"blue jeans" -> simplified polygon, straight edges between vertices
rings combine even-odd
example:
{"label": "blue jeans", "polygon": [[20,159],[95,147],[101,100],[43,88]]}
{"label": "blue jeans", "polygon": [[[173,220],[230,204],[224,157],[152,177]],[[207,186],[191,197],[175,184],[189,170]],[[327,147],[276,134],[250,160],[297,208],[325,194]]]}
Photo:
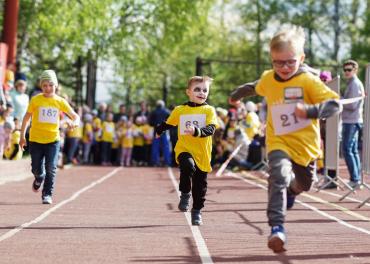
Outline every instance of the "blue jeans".
{"label": "blue jeans", "polygon": [[166,165],[169,166],[171,165],[171,154],[169,140],[167,133],[163,133],[159,138],[154,138],[153,140],[151,152],[151,162],[153,166],[158,166],[160,163],[160,152],[162,151],[164,159]]}
{"label": "blue jeans", "polygon": [[34,174],[35,178],[38,182],[44,181],[43,189],[42,192],[42,196],[48,196],[53,194],[58,159],[58,155],[60,148],[60,142],[56,140],[56,142],[44,144],[33,142],[29,142],[29,147],[31,158],[32,173]]}
{"label": "blue jeans", "polygon": [[350,181],[357,182],[361,180],[361,163],[359,154],[358,149],[358,140],[359,132],[362,128],[362,124],[358,123],[351,124],[343,123],[342,136],[343,155],[350,174]]}

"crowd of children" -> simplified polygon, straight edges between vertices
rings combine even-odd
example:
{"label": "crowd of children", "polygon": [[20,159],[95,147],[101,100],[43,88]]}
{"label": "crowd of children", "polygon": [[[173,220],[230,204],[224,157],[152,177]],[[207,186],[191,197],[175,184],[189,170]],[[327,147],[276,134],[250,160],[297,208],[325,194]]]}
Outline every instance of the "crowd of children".
{"label": "crowd of children", "polygon": [[[139,111],[114,113],[105,104],[101,104],[98,110],[91,110],[86,106],[75,109],[82,117],[80,126],[77,129],[71,130],[62,125],[62,134],[64,134],[63,154],[64,158],[64,164],[72,163],[75,164],[91,164],[107,166],[111,165],[118,166],[157,166],[157,154],[152,152],[152,144],[155,139],[154,134],[154,127],[151,121],[150,106],[145,105],[148,111],[143,114]],[[227,159],[229,152],[234,149],[236,144],[240,144],[238,137],[244,137],[248,146],[261,131],[260,126],[261,123],[256,113],[257,109],[254,103],[248,101],[248,105],[253,104],[254,108],[248,110],[244,107],[228,110],[218,107],[217,110],[217,116],[220,126],[217,130],[214,136],[212,156],[212,166],[218,166]],[[248,156],[248,148],[243,152],[245,155],[239,158],[240,164],[233,164],[232,167],[251,168],[246,165]],[[162,150],[160,154],[162,166],[168,166],[165,155],[173,151],[174,145],[168,144],[168,150]],[[166,133],[166,137],[171,137],[170,133]],[[252,114],[254,118],[249,118]],[[171,165],[175,165],[174,160]]]}

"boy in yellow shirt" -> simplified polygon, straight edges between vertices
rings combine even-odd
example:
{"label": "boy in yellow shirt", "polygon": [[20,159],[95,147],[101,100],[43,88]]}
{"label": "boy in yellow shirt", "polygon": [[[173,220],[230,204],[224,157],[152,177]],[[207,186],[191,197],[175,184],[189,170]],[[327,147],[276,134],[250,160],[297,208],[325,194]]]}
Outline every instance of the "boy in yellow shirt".
{"label": "boy in yellow shirt", "polygon": [[198,76],[194,76],[188,81],[188,85],[186,92],[189,98],[189,102],[176,107],[171,113],[167,120],[155,128],[156,137],[159,137],[165,130],[178,125],[178,140],[175,147],[176,160],[180,168],[180,178],[179,189],[181,193],[180,200],[178,207],[180,211],[187,211],[189,207],[189,200],[192,193],[193,199],[193,206],[191,212],[191,217],[192,225],[202,225],[201,209],[204,207],[205,197],[207,189],[207,173],[212,170],[210,164],[211,160],[212,138],[218,124],[216,113],[214,108],[206,103],[212,79],[207,76],[202,77]]}
{"label": "boy in yellow shirt", "polygon": [[315,173],[315,161],[320,155],[320,138],[319,119],[329,117],[339,112],[341,108],[337,94],[329,89],[319,78],[313,74],[313,69],[303,64],[305,56],[304,51],[305,36],[302,27],[294,27],[289,29],[282,30],[273,37],[270,43],[270,53],[273,69],[264,72],[257,82],[244,84],[231,94],[230,103],[238,104],[240,99],[245,96],[260,95],[265,97],[268,111],[266,133],[266,142],[269,164],[268,193],[268,206],[267,210],[268,222],[271,227],[271,234],[268,238],[268,247],[276,253],[285,251],[284,245],[286,241],[286,236],[284,226],[286,210],[292,208],[296,195],[309,190],[312,184]]}
{"label": "boy in yellow shirt", "polygon": [[45,70],[40,77],[40,84],[42,92],[32,98],[22,122],[20,143],[19,144],[22,149],[26,144],[25,134],[30,120],[32,117],[32,122],[30,130],[29,148],[31,159],[32,172],[36,178],[33,182],[32,189],[37,192],[43,182],[42,199],[42,204],[51,204],[55,181],[58,158],[58,154],[60,146],[60,136],[59,131],[61,111],[65,113],[74,121],[67,121],[68,127],[77,127],[80,122],[80,118],[67,101],[55,93],[58,83],[56,75],[53,70]]}

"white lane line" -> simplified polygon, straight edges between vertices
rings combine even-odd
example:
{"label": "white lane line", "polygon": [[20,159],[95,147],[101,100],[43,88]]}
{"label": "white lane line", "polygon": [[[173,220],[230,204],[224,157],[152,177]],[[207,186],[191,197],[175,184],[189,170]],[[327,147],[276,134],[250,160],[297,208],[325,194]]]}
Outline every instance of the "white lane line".
{"label": "white lane line", "polygon": [[[198,227],[191,224],[191,217],[190,212],[184,212],[186,218],[191,230],[197,246],[198,250],[202,263],[207,263],[209,264],[214,263],[211,257],[206,244],[204,240]],[[180,197],[180,193],[178,189],[178,183],[175,177],[171,168],[169,166],[168,171],[168,173],[170,178],[177,193],[178,197]]]}
{"label": "white lane line", "polygon": [[[334,193],[324,190],[320,190],[321,193],[325,193],[325,194],[340,198],[344,195],[340,194]],[[346,197],[347,200],[355,202],[361,203],[364,202],[355,198],[350,197]],[[365,203],[364,206],[370,207],[370,204],[369,203]]]}
{"label": "white lane line", "polygon": [[118,172],[121,168],[116,168],[111,172],[99,179],[95,181],[76,192],[69,198],[65,200],[62,201],[40,215],[36,218],[17,227],[7,232],[1,236],[0,237],[0,242],[5,240],[13,236],[17,233],[21,231],[23,229],[40,222],[49,216],[49,215],[63,206],[71,202],[81,195],[83,193],[97,185],[108,179]]}
{"label": "white lane line", "polygon": [[[296,199],[296,203],[297,202],[303,206],[327,218],[337,222],[340,224],[363,233],[370,235],[370,231],[366,229],[352,225],[344,221],[329,214],[324,212],[317,208],[301,201]],[[227,176],[233,177],[237,179],[239,179],[247,183],[252,185],[257,186],[267,191],[267,187],[261,184],[256,183],[253,181],[248,180],[240,176],[236,175],[230,172]]]}

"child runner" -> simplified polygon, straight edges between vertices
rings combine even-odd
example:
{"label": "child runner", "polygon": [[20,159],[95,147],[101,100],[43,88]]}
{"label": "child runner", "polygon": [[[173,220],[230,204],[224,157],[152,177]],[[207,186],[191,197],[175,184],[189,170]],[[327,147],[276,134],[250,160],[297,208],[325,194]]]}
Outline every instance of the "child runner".
{"label": "child runner", "polygon": [[315,161],[320,155],[320,132],[318,119],[328,117],[340,111],[341,107],[337,94],[329,89],[318,77],[313,74],[313,70],[303,64],[305,56],[304,51],[305,33],[300,26],[279,31],[272,39],[270,43],[270,53],[273,69],[264,72],[257,82],[242,85],[231,94],[229,102],[238,104],[240,98],[257,94],[265,97],[268,109],[266,135],[266,142],[269,167],[268,190],[268,205],[267,212],[268,222],[271,227],[271,234],[268,239],[268,247],[276,253],[285,251],[284,245],[286,241],[286,236],[284,226],[286,210],[293,206],[296,195],[309,190],[312,184],[315,173]]}
{"label": "child runner", "polygon": [[172,112],[166,121],[155,128],[157,138],[166,130],[174,126],[178,126],[178,140],[175,147],[176,160],[180,168],[180,178],[179,189],[181,193],[180,200],[178,207],[180,211],[187,211],[189,207],[189,200],[192,193],[193,199],[193,206],[191,212],[191,217],[192,225],[202,225],[201,209],[204,207],[205,197],[207,189],[207,173],[211,171],[210,160],[211,162],[212,137],[218,124],[215,109],[206,103],[212,79],[207,76],[201,77],[197,75],[189,79],[186,93],[189,98],[189,102],[176,107]]}
{"label": "child runner", "polygon": [[55,180],[60,140],[59,130],[60,122],[60,116],[61,112],[66,113],[73,121],[67,121],[68,126],[73,127],[79,126],[80,122],[80,118],[65,99],[55,94],[56,89],[58,85],[58,81],[54,70],[45,70],[40,77],[40,83],[42,92],[32,98],[22,122],[20,143],[19,144],[22,149],[26,144],[25,132],[32,117],[32,121],[30,131],[29,148],[31,159],[32,172],[35,178],[32,185],[32,189],[37,192],[43,182],[42,199],[42,204],[51,204]]}

